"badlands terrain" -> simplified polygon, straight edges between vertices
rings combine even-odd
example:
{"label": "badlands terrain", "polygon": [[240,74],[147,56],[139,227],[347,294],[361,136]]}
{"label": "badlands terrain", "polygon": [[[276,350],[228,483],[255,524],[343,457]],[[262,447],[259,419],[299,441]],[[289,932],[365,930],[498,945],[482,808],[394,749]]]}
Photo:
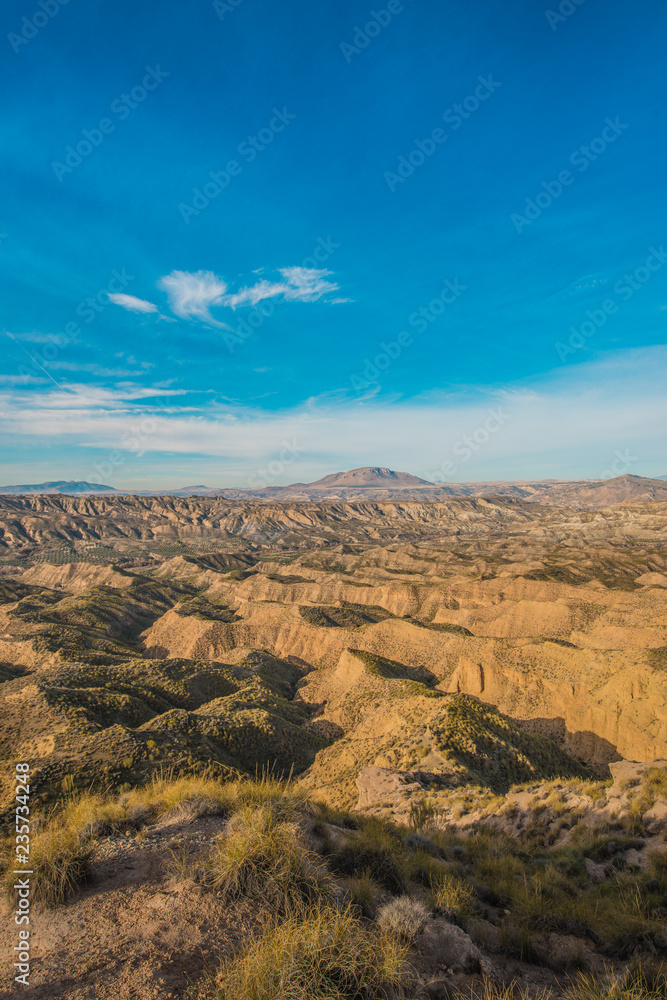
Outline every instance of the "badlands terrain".
{"label": "badlands terrain", "polygon": [[[332,955],[331,988],[310,997],[440,997],[501,994],[512,983],[532,996],[664,996],[667,904],[667,484],[635,477],[430,498],[419,484],[359,486],[350,472],[345,483],[320,483],[302,499],[219,496],[5,495],[0,500],[0,807],[6,824],[11,817],[14,762],[30,761],[32,806],[42,818],[36,839],[37,917],[35,974],[26,997],[302,997],[291,985],[250,984],[251,971],[298,952],[304,935],[327,952],[334,927],[357,949],[345,973]],[[97,949],[92,960],[79,943],[94,925]],[[368,492],[320,499],[328,489]],[[389,500],[369,494],[397,490]],[[290,872],[275,874],[289,856]]]}

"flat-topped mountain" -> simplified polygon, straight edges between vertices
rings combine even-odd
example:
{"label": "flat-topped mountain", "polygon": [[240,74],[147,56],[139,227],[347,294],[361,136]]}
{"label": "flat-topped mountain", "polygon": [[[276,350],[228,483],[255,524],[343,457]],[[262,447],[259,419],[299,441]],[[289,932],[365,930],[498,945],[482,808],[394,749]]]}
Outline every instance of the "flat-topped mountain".
{"label": "flat-topped mountain", "polygon": [[396,489],[413,487],[432,486],[430,482],[405,472],[396,472],[388,468],[380,467],[363,467],[355,469],[331,474],[309,484],[298,483],[285,489],[301,488],[310,489],[363,488],[380,487]]}

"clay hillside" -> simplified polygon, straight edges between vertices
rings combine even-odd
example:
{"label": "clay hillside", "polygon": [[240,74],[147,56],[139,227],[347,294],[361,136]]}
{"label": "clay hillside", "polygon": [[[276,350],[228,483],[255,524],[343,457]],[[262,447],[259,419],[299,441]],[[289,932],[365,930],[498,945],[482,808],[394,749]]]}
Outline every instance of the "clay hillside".
{"label": "clay hillside", "polygon": [[[388,475],[405,499],[253,500],[213,496],[3,496],[0,500],[0,783],[8,914],[12,913],[15,764],[30,762],[35,928],[30,997],[316,998],[547,998],[626,1000],[664,996],[667,953],[667,533],[667,484],[627,477],[607,482],[545,485],[543,491],[425,499],[428,488],[383,468],[336,475],[324,489],[373,491]],[[15,943],[9,918],[0,937],[5,959]]]}

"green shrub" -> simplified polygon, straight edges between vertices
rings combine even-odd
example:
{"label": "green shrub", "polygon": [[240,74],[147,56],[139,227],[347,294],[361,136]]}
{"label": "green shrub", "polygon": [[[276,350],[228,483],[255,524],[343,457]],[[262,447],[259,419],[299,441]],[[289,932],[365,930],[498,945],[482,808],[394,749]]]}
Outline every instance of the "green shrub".
{"label": "green shrub", "polygon": [[334,873],[345,876],[358,878],[367,875],[380,885],[395,895],[404,894],[406,887],[406,880],[409,858],[398,833],[386,824],[374,819],[365,819],[360,830],[352,834],[345,844],[335,848],[329,857],[329,864]]}
{"label": "green shrub", "polygon": [[375,904],[378,894],[378,888],[369,875],[365,874],[358,878],[353,878],[349,879],[348,885],[351,902],[361,909],[363,916],[370,918],[374,916]]}

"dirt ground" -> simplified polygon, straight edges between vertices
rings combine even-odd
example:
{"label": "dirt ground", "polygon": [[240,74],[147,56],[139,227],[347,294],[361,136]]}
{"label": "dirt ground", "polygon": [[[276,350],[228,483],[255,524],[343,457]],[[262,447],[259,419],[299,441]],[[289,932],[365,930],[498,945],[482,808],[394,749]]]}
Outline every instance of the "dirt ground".
{"label": "dirt ground", "polygon": [[[172,823],[152,828],[150,836],[140,842],[117,837],[101,841],[93,859],[91,883],[68,902],[52,910],[34,909],[32,914],[31,963],[30,985],[0,993],[2,1000],[19,995],[26,1000],[132,1000],[185,998],[190,985],[216,967],[222,957],[241,946],[256,923],[248,907],[223,905],[216,896],[168,874],[172,852],[200,849],[221,830],[222,820],[211,816],[189,826]],[[5,957],[15,944],[10,912],[7,906],[0,935],[0,949]],[[13,982],[12,960],[0,966],[1,983]]]}

